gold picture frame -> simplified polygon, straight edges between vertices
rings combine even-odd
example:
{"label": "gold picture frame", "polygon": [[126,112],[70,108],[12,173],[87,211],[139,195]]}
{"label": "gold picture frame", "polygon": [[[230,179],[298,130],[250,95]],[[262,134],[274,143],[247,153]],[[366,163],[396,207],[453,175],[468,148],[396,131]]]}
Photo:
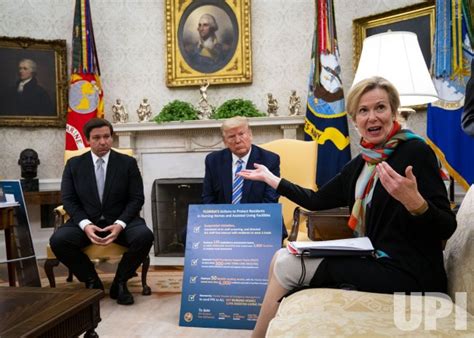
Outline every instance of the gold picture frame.
{"label": "gold picture frame", "polygon": [[66,40],[45,40],[22,37],[0,37],[0,86],[0,126],[25,127],[65,127],[67,107],[67,91],[68,87],[67,78]]}
{"label": "gold picture frame", "polygon": [[[171,87],[194,86],[207,81],[212,84],[225,85],[229,84],[252,83],[250,0],[166,0],[166,7],[165,11],[166,21],[167,68],[166,86]],[[201,26],[207,25],[207,31],[198,32],[198,26],[203,19]],[[209,38],[202,42],[206,33]]]}
{"label": "gold picture frame", "polygon": [[433,49],[433,40],[435,29],[435,5],[431,0],[430,2],[414,5],[367,17],[360,18],[353,20],[353,46],[354,50],[353,67],[355,73],[362,50],[363,41],[366,37],[387,31],[408,31],[417,34],[419,43],[428,68],[430,68],[431,52]]}

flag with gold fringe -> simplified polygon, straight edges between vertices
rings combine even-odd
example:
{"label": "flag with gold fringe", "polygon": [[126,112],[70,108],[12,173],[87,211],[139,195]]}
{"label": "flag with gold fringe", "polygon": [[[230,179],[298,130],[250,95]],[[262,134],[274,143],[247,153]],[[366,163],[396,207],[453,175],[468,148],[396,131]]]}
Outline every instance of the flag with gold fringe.
{"label": "flag with gold fringe", "polygon": [[333,0],[315,0],[316,13],[315,18],[315,30],[313,38],[312,61],[310,74],[306,116],[304,129],[305,135],[305,140],[316,140],[318,144],[318,154],[316,180],[317,187],[321,187],[337,174],[340,170],[351,158],[348,133],[347,116],[344,103],[344,97],[341,78],[341,69],[339,63],[339,54],[336,33]]}
{"label": "flag with gold fringe", "polygon": [[90,4],[89,0],[76,0],[74,17],[72,55],[72,68],[69,89],[69,99],[66,130],[66,150],[74,150],[83,148],[89,146],[82,130],[85,123],[90,119],[94,117],[103,117],[103,94],[101,86],[99,65],[95,43],[92,22]]}
{"label": "flag with gold fringe", "polygon": [[451,176],[466,190],[474,183],[474,138],[467,136],[462,130],[460,124],[464,101],[465,89],[471,69],[471,61],[473,57],[473,34],[472,23],[468,0],[436,0],[436,25],[432,66],[432,75],[440,100],[428,106],[427,121],[427,132],[428,142],[434,150]]}

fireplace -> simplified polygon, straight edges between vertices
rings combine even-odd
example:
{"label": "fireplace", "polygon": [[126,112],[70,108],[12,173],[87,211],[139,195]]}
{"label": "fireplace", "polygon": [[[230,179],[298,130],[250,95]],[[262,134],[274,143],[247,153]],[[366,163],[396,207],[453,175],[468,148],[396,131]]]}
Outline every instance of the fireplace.
{"label": "fireplace", "polygon": [[156,257],[184,257],[184,246],[185,230],[187,225],[188,207],[189,204],[201,204],[202,178],[174,178],[172,179],[156,179],[153,184],[151,201],[152,205],[153,232],[155,237],[154,244],[154,252]]}
{"label": "fireplace", "polygon": [[[204,164],[206,155],[210,152],[224,148],[220,127],[223,121],[215,120],[198,120],[182,122],[170,122],[159,124],[152,122],[134,122],[114,124],[115,147],[133,149],[143,177],[145,200],[142,211],[142,215],[148,226],[155,233],[155,251],[160,257],[151,256],[151,265],[182,265],[184,260],[181,253],[175,253],[182,243],[182,234],[179,229],[170,229],[173,222],[178,222],[177,227],[182,229],[186,226],[187,206],[191,203],[200,203],[201,188],[193,185],[200,184],[205,172]],[[283,116],[260,118],[251,118],[250,123],[253,133],[253,143],[260,144],[281,138],[294,139],[303,139],[304,116]],[[188,191],[193,190],[193,196],[186,202],[182,202],[181,198],[173,197],[167,202],[162,202],[155,196],[163,193],[155,185],[155,180],[172,180],[170,181],[181,180],[171,184],[179,185],[186,184],[190,185],[192,189],[184,190],[182,186],[179,191]],[[178,205],[173,213],[163,216],[161,211],[166,212],[174,205]],[[158,221],[163,223],[164,228],[159,231],[157,227]]]}

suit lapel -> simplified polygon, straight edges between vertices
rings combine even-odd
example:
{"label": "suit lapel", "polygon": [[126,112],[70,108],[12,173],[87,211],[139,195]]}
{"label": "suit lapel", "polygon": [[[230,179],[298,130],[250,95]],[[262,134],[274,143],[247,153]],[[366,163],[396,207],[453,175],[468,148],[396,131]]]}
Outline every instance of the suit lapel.
{"label": "suit lapel", "polygon": [[[258,150],[255,146],[252,145],[250,156],[247,162],[246,169],[255,169],[254,164],[255,163],[260,163],[259,158],[260,160],[260,154]],[[253,182],[254,181],[248,180],[244,180],[244,182],[242,190],[242,198],[241,203],[248,203],[249,198],[248,198],[250,194]]]}
{"label": "suit lapel", "polygon": [[112,182],[114,182],[114,177],[117,171],[118,166],[117,164],[118,160],[117,155],[113,150],[110,151],[109,160],[107,166],[106,176],[103,196],[102,205],[104,205],[112,188]]}
{"label": "suit lapel", "polygon": [[223,187],[223,191],[225,202],[229,204],[232,202],[232,186],[233,182],[232,173],[232,156],[230,150],[226,149],[223,155],[222,168],[221,166],[222,171],[221,172],[222,182],[221,186]]}

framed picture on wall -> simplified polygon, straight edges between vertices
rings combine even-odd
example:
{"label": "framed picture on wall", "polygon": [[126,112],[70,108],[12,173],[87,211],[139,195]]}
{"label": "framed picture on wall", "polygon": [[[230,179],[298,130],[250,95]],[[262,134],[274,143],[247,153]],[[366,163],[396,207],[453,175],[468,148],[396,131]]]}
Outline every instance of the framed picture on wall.
{"label": "framed picture on wall", "polygon": [[435,29],[435,3],[429,2],[390,11],[372,16],[356,19],[353,22],[353,38],[354,50],[353,67],[355,72],[357,68],[363,45],[363,40],[367,37],[377,34],[389,31],[408,31],[417,34],[419,44],[426,63],[428,68],[430,68],[432,46]]}
{"label": "framed picture on wall", "polygon": [[190,86],[199,85],[206,81],[212,84],[223,84],[252,83],[252,77],[250,19],[250,0],[166,0],[167,75],[166,82],[168,87]]}
{"label": "framed picture on wall", "polygon": [[41,40],[22,37],[0,37],[0,126],[35,127],[64,127],[67,108],[67,92],[68,86],[67,79],[66,40]]}

